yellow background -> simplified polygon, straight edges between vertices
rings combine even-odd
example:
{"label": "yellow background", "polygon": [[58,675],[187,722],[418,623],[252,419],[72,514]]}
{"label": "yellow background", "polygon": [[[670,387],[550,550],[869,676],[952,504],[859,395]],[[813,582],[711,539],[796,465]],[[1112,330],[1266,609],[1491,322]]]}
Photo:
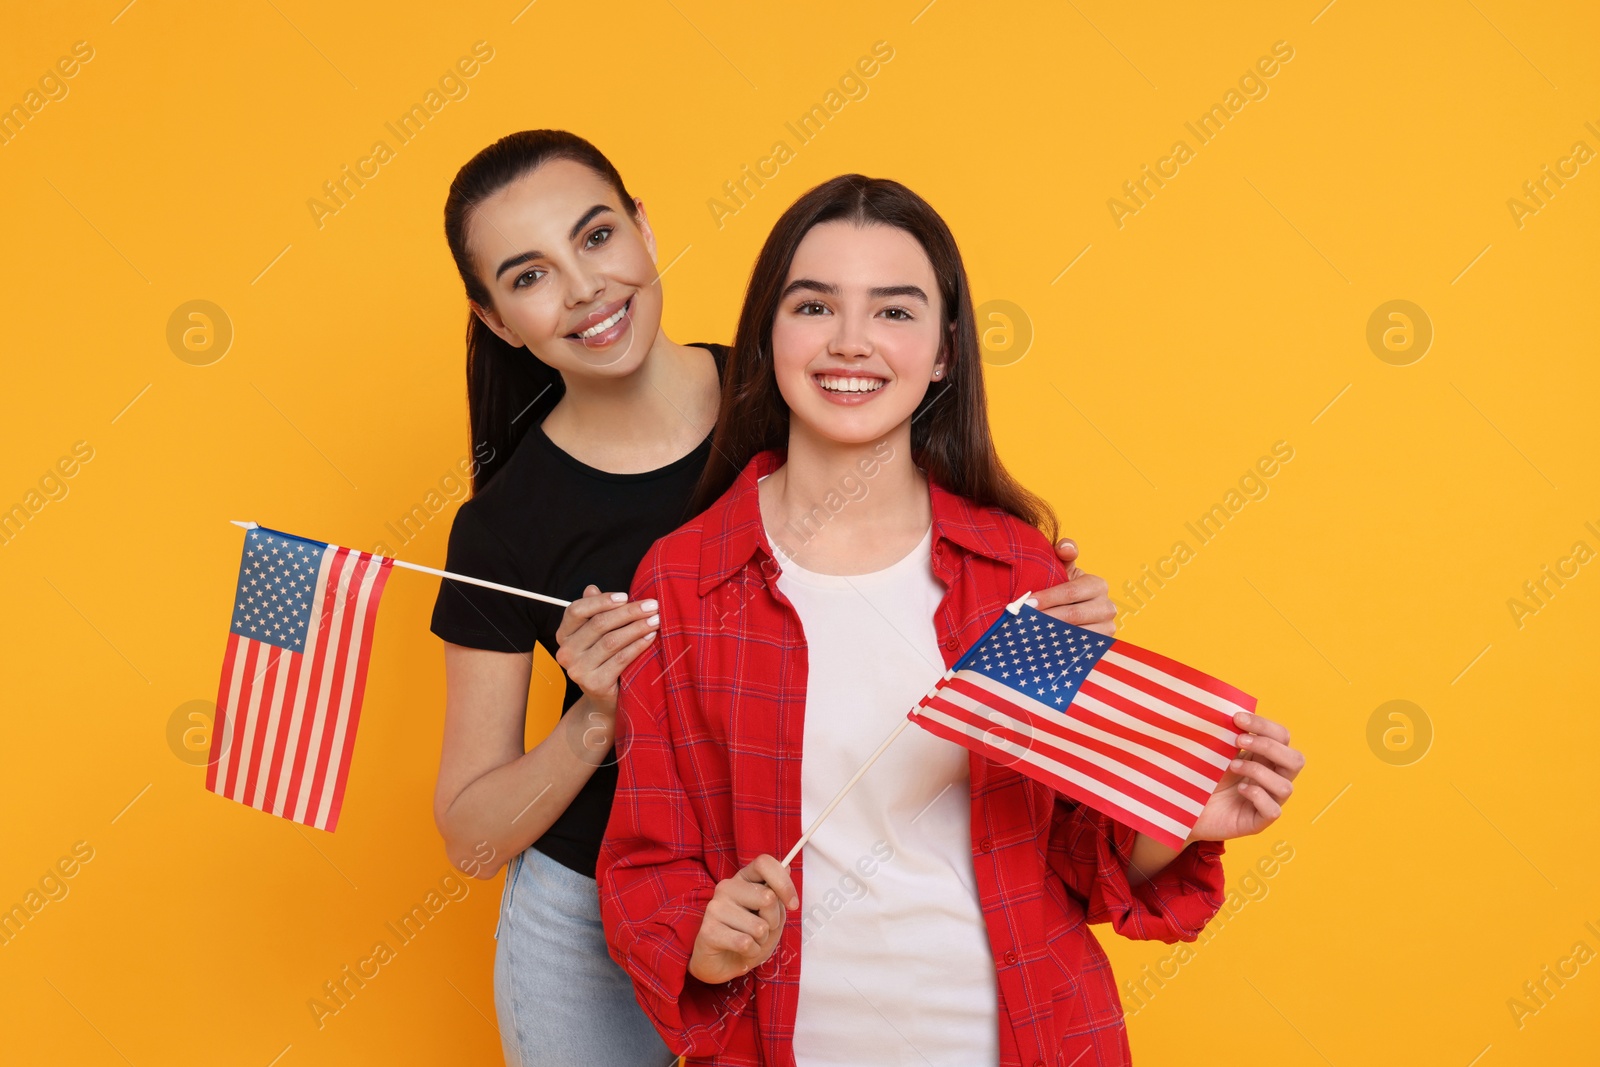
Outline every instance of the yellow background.
{"label": "yellow background", "polygon": [[[430,813],[443,710],[440,644],[426,629],[436,581],[396,571],[383,603],[344,817],[336,835],[305,829],[212,795],[167,739],[177,709],[214,696],[241,537],[235,517],[369,549],[466,456],[461,291],[441,237],[441,204],[454,170],[484,144],[519,127],[569,127],[606,150],[650,211],[667,271],[667,330],[676,341],[729,340],[749,263],[776,214],[817,181],[850,170],[902,179],[941,209],[961,241],[979,301],[1009,301],[1023,316],[993,321],[992,410],[1005,459],[1057,506],[1091,569],[1121,588],[1185,539],[1195,553],[1140,611],[1124,594],[1126,636],[1211,671],[1257,695],[1310,758],[1286,815],[1263,836],[1229,843],[1230,884],[1282,840],[1294,859],[1241,889],[1237,913],[1179,966],[1169,946],[1105,940],[1123,980],[1165,966],[1168,977],[1128,1022],[1138,1062],[1507,1065],[1594,1063],[1600,967],[1592,958],[1519,1024],[1507,1002],[1584,944],[1600,953],[1594,760],[1600,566],[1590,561],[1519,625],[1507,603],[1581,542],[1600,551],[1594,408],[1600,163],[1590,162],[1521,226],[1506,202],[1600,127],[1595,8],[1485,0],[1185,5],[934,3],[474,2],[339,9],[302,0],[203,4],[105,2],[9,5],[0,42],[0,104],[18,103],[78,40],[95,54],[0,152],[4,365],[0,508],[22,502],[78,440],[94,455],[0,552],[5,694],[0,907],[18,902],[81,840],[94,856],[0,953],[0,1008],[8,1063],[257,1064],[496,1062],[490,965],[500,881],[475,882],[320,1030],[306,1004],[449,871]],[[481,39],[494,56],[339,212],[316,225],[307,204]],[[894,56],[741,210],[717,223],[707,202],[780,139],[879,40]],[[194,298],[222,307],[235,332],[229,352],[207,367],[180,361],[165,340],[169,315]],[[1394,298],[1421,306],[1435,334],[1421,361],[1394,367],[1367,347],[1367,319]],[[1185,130],[1280,40],[1295,53],[1209,145]],[[1280,440],[1295,454],[1206,546],[1185,531]],[[1413,701],[1433,736],[1424,758],[1368,744],[1369,719],[1389,700]],[[1182,138],[1195,156],[1119,229],[1106,202]],[[548,729],[561,692],[542,653],[529,734]],[[438,566],[453,504],[399,553]]]}

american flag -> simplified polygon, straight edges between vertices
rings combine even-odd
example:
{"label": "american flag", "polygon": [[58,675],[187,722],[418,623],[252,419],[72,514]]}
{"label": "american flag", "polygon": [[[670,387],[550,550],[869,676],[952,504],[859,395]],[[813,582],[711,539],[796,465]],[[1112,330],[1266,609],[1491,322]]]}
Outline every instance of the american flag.
{"label": "american flag", "polygon": [[1204,673],[1139,647],[1058,620],[1025,604],[1014,615],[1008,607],[908,715],[925,729],[1048,784],[1062,794],[1174,848],[1182,848],[1205,803],[1238,752],[1233,714],[1255,709],[1256,699]]}
{"label": "american flag", "polygon": [[241,559],[234,608],[221,675],[206,789],[269,813],[332,832],[338,821],[357,727],[376,613],[392,559],[258,527],[248,530]]}

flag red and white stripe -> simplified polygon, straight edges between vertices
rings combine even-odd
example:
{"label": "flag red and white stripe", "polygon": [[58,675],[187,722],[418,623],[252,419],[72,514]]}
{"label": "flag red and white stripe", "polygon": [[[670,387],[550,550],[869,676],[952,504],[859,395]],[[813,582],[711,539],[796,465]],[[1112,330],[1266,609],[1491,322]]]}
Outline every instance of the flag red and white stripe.
{"label": "flag red and white stripe", "polygon": [[1255,710],[1256,699],[1215,678],[1156,653],[1067,624],[1026,606],[1016,615],[1006,612],[909,714],[921,727],[1051,785],[1059,792],[1176,849],[1183,846],[1205,804],[1238,751],[1235,713]]}
{"label": "flag red and white stripe", "polygon": [[239,590],[222,668],[206,785],[209,790],[247,805],[313,827],[334,831],[339,819],[359,719],[377,608],[393,560],[261,528],[250,531],[241,565]]}

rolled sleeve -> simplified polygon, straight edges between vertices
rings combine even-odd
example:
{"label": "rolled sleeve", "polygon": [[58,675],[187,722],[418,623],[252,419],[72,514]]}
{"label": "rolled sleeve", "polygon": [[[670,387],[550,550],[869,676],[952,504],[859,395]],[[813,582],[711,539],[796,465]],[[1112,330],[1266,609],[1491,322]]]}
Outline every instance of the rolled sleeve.
{"label": "rolled sleeve", "polygon": [[1050,866],[1084,905],[1089,923],[1110,922],[1120,935],[1136,940],[1193,941],[1220,908],[1224,898],[1223,841],[1202,841],[1189,844],[1152,878],[1137,885],[1130,884],[1126,871],[1138,832],[1069,798],[1057,797],[1048,852]]}

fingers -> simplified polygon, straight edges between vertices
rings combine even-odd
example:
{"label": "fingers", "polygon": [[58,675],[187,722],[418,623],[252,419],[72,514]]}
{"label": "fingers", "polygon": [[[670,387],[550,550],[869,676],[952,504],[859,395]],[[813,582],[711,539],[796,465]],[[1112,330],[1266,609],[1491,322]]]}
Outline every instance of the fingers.
{"label": "fingers", "polygon": [[1290,740],[1290,734],[1285,726],[1257,714],[1242,711],[1236,713],[1234,717],[1235,724],[1241,729],[1269,737],[1287,746]]}
{"label": "fingers", "polygon": [[737,875],[718,884],[718,895],[725,898],[752,913],[770,908],[779,903],[779,896],[775,890],[761,881],[753,880],[746,876],[744,870]]}
{"label": "fingers", "polygon": [[565,610],[560,630],[577,629],[581,624],[600,612],[613,608],[627,600],[627,593],[605,593],[600,591],[597,586],[590,584],[585,587],[583,597],[573,601]]}
{"label": "fingers", "polygon": [[739,876],[749,881],[765,883],[788,908],[799,908],[799,899],[787,869],[780,864],[776,858],[768,854],[762,854],[739,872]]}
{"label": "fingers", "polygon": [[1291,780],[1297,776],[1304,767],[1305,759],[1303,754],[1283,743],[1265,735],[1244,733],[1238,736],[1238,744],[1258,760],[1265,761],[1286,778]]}
{"label": "fingers", "polygon": [[1251,803],[1268,824],[1282,815],[1282,805],[1265,789],[1257,783],[1247,781],[1239,783],[1239,791]]}
{"label": "fingers", "polygon": [[656,628],[649,631],[606,659],[592,671],[582,673],[587,690],[608,690],[617,683],[623,670],[650,646],[659,633]]}
{"label": "fingers", "polygon": [[1056,543],[1055,550],[1058,557],[1064,564],[1071,565],[1078,557],[1079,551],[1075,542],[1069,538],[1063,538]]}
{"label": "fingers", "polygon": [[1109,588],[1104,579],[1092,574],[1083,575],[1034,594],[1038,609],[1062,621],[1087,628],[1096,628],[1113,622],[1116,610],[1109,597]]}
{"label": "fingers", "polygon": [[733,952],[746,957],[756,954],[772,932],[773,927],[769,919],[722,896],[714,896],[707,908],[707,915],[722,927],[721,931],[713,930],[713,947]]}
{"label": "fingers", "polygon": [[[619,605],[606,598],[627,594],[605,594],[576,601],[568,608],[558,635],[557,663],[572,676],[575,670],[594,671],[609,658],[659,626],[660,619],[657,601],[649,599]],[[589,616],[579,625],[574,618],[580,605],[585,605],[583,613]]]}
{"label": "fingers", "polygon": [[1245,779],[1239,785],[1240,791],[1254,800],[1250,786],[1254,785],[1273,800],[1279,802],[1287,800],[1294,790],[1292,783],[1266,764],[1249,759],[1236,759],[1230,763],[1230,769]]}

